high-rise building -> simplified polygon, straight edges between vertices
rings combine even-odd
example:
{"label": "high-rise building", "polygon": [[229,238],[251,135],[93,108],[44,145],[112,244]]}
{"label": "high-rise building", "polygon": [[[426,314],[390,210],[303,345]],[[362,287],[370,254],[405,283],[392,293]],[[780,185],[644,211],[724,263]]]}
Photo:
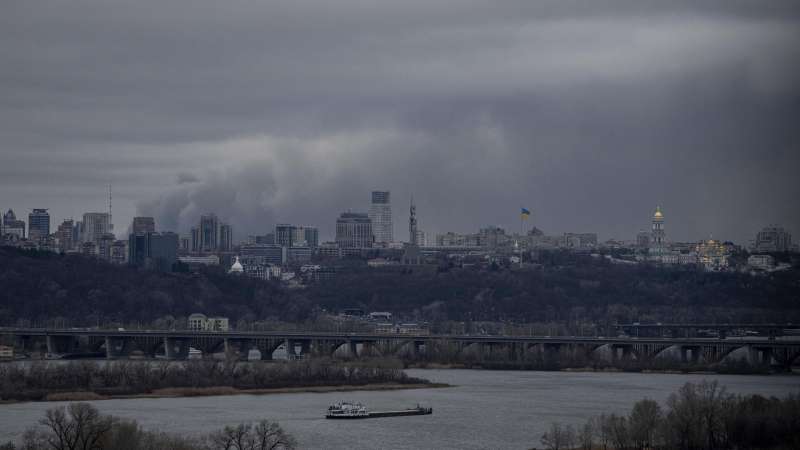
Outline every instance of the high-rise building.
{"label": "high-rise building", "polygon": [[64,220],[57,230],[56,233],[57,244],[59,251],[65,253],[73,250],[75,245],[74,234],[74,225],[73,220]]}
{"label": "high-rise building", "polygon": [[33,241],[40,241],[50,235],[50,216],[46,209],[33,209],[29,215],[28,228],[28,238]]}
{"label": "high-rise building", "polygon": [[26,225],[24,221],[20,220],[17,220],[16,216],[12,209],[9,209],[3,216],[3,235],[15,235],[18,239],[22,239],[26,237],[25,229]]}
{"label": "high-rise building", "polygon": [[199,251],[208,252],[212,252],[218,250],[219,228],[219,221],[216,215],[212,213],[208,214],[202,215],[200,220],[199,235]]}
{"label": "high-rise building", "polygon": [[177,260],[177,251],[179,243],[179,236],[175,233],[167,232],[161,233],[150,233],[146,235],[148,239],[147,247],[148,251],[148,262],[146,266],[148,269],[166,272],[171,271],[173,265]]}
{"label": "high-rise building", "polygon": [[389,191],[372,191],[371,195],[372,199],[369,214],[376,243],[389,243],[393,241],[393,223]]}
{"label": "high-rise building", "polygon": [[179,238],[177,234],[169,232],[162,233],[149,233],[137,235],[133,234],[129,234],[128,249],[128,263],[132,265],[158,271],[170,271],[173,265],[177,260],[177,252],[179,244]]}
{"label": "high-rise building", "polygon": [[83,221],[75,221],[73,228],[73,247],[77,248],[83,241]]}
{"label": "high-rise building", "polygon": [[192,227],[190,231],[191,237],[191,252],[198,252],[201,250],[200,241],[200,229],[197,227]]}
{"label": "high-rise building", "polygon": [[131,234],[138,235],[143,235],[147,233],[151,233],[155,232],[155,223],[153,217],[134,217],[132,224],[131,230]]}
{"label": "high-rise building", "polygon": [[91,242],[98,243],[101,237],[112,232],[113,228],[110,222],[110,215],[107,213],[92,212],[83,214],[83,222],[82,243]]}
{"label": "high-rise building", "polygon": [[776,225],[771,225],[764,228],[757,234],[753,247],[753,250],[757,252],[785,252],[790,250],[792,246],[791,241],[791,234],[789,233],[783,228]]}
{"label": "high-rise building", "polygon": [[112,254],[112,248],[116,239],[112,233],[106,233],[99,237],[97,243],[97,255],[99,258],[110,262]]}
{"label": "high-rise building", "polygon": [[233,236],[232,225],[225,223],[221,223],[219,227],[219,232],[220,234],[218,242],[219,242],[218,249],[221,251],[231,251],[233,247]]}
{"label": "high-rise building", "polygon": [[[318,237],[319,233],[317,227],[303,226],[298,226],[287,224],[278,224],[275,228],[275,233],[271,235],[274,243],[280,246],[289,248],[294,247],[303,247],[316,248],[318,245]],[[270,235],[266,235],[266,240],[262,243],[269,243]]]}
{"label": "high-rise building", "polygon": [[659,205],[652,218],[651,233],[649,252],[651,256],[659,258],[665,254],[666,250],[666,236],[664,226],[664,217]]}
{"label": "high-rise building", "polygon": [[367,248],[371,248],[373,240],[372,224],[367,213],[343,212],[337,220],[336,227],[336,242],[340,249]]}
{"label": "high-rise building", "polygon": [[318,247],[319,243],[319,231],[317,227],[304,226],[303,229],[305,241],[307,246],[313,249]]}
{"label": "high-rise building", "polygon": [[275,228],[275,244],[284,247],[291,247],[293,244],[293,239],[295,235],[294,231],[295,227],[289,224],[278,224]]}

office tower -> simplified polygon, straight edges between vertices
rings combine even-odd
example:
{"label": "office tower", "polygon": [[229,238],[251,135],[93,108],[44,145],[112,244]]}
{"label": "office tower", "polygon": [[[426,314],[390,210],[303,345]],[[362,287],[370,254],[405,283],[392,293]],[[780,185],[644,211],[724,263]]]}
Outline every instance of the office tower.
{"label": "office tower", "polygon": [[413,202],[413,198],[412,196],[410,206],[409,229],[409,238],[411,245],[418,246],[417,237],[417,227],[416,208]]}
{"label": "office tower", "polygon": [[197,227],[192,227],[190,232],[191,236],[191,252],[199,252],[201,248],[200,245],[200,229]]}
{"label": "office tower", "polygon": [[373,239],[372,224],[367,213],[343,212],[337,220],[336,227],[336,242],[340,248],[371,248]]}
{"label": "office tower", "polygon": [[666,242],[666,237],[664,227],[664,217],[659,205],[653,216],[651,228],[651,237],[649,250],[651,255],[658,257],[663,256],[665,252]]}
{"label": "office tower", "polygon": [[232,225],[225,223],[221,223],[219,227],[219,232],[220,234],[218,242],[219,242],[218,249],[221,251],[231,251],[233,247],[233,240]]}
{"label": "office tower", "polygon": [[757,235],[754,243],[753,250],[757,252],[785,252],[791,250],[791,234],[789,233],[783,228],[776,225],[770,225],[770,226],[763,228]]}
{"label": "office tower", "polygon": [[191,237],[189,236],[181,236],[180,239],[179,246],[179,250],[182,252],[186,253],[190,251],[191,247]]}
{"label": "office tower", "polygon": [[83,243],[91,242],[98,243],[101,237],[112,232],[112,226],[110,222],[110,215],[107,213],[92,212],[94,213],[85,213],[83,216],[82,241]]}
{"label": "office tower", "polygon": [[139,267],[165,272],[171,270],[173,265],[177,260],[177,252],[179,244],[179,238],[177,234],[169,232],[162,233],[148,233],[141,235],[130,234],[128,244],[128,260],[129,264]]}
{"label": "office tower", "polygon": [[131,233],[137,235],[142,235],[147,233],[151,233],[155,232],[155,223],[153,217],[134,217],[131,229]]}
{"label": "office tower", "polygon": [[376,243],[389,243],[393,241],[393,225],[389,191],[372,191],[372,200],[369,212],[369,217],[372,223],[372,227]]}
{"label": "office tower", "polygon": [[61,225],[57,228],[56,234],[56,238],[58,242],[58,250],[63,253],[73,250],[76,241],[74,239],[74,226],[73,220],[64,220]]}
{"label": "office tower", "polygon": [[4,235],[15,235],[18,239],[22,239],[26,237],[25,229],[26,225],[24,221],[17,219],[12,209],[10,209],[3,215],[3,231]]}
{"label": "office tower", "polygon": [[291,247],[293,244],[294,233],[295,227],[289,224],[278,224],[275,228],[275,244],[284,247]]}
{"label": "office tower", "polygon": [[107,261],[111,261],[112,249],[113,245],[115,241],[115,236],[111,233],[106,233],[99,237],[97,244],[97,256],[101,259]]}
{"label": "office tower", "polygon": [[44,238],[47,238],[50,234],[50,216],[46,209],[33,209],[29,215],[28,228],[28,238],[33,241],[40,241]]}
{"label": "office tower", "polygon": [[212,252],[218,250],[219,226],[219,222],[217,216],[212,213],[210,214],[202,215],[200,220],[199,235],[199,251],[208,252]]}
{"label": "office tower", "polygon": [[319,243],[319,231],[317,227],[313,227],[305,226],[303,228],[304,238],[307,246],[313,249],[318,247]]}
{"label": "office tower", "polygon": [[147,247],[148,253],[148,262],[146,268],[163,272],[171,271],[173,265],[177,260],[177,253],[179,237],[176,233],[167,232],[161,233],[149,233],[146,235],[148,239]]}

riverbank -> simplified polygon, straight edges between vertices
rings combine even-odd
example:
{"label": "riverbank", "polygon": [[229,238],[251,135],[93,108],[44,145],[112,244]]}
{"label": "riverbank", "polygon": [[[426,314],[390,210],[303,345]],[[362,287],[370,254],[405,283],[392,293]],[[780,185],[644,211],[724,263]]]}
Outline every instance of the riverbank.
{"label": "riverbank", "polygon": [[382,390],[430,386],[429,380],[410,377],[404,372],[399,362],[378,360],[358,362],[320,361],[302,361],[267,364],[256,362],[231,362],[205,360],[201,361],[167,362],[135,361],[52,363],[0,366],[0,401],[75,401],[123,398],[281,393],[294,392],[329,392],[337,390]]}
{"label": "riverbank", "polygon": [[795,367],[788,371],[775,369],[767,366],[759,366],[739,363],[710,365],[688,364],[640,365],[630,364],[625,366],[603,365],[581,365],[561,367],[556,365],[545,365],[523,362],[497,361],[486,361],[482,362],[454,363],[419,362],[406,362],[404,369],[442,369],[522,371],[569,372],[614,373],[669,374],[738,375],[800,375],[800,371]]}
{"label": "riverbank", "polygon": [[147,398],[151,399],[166,398],[197,397],[241,395],[259,395],[305,393],[321,393],[367,391],[382,391],[439,388],[454,387],[446,383],[412,383],[408,384],[396,383],[375,383],[363,385],[341,385],[271,388],[244,389],[227,386],[223,386],[196,388],[168,388],[158,389],[151,392],[138,394],[103,395],[93,391],[76,391],[52,393],[47,395],[44,399],[36,400],[5,401],[0,404],[10,404],[34,402],[67,401],[95,401],[119,399],[136,399]]}

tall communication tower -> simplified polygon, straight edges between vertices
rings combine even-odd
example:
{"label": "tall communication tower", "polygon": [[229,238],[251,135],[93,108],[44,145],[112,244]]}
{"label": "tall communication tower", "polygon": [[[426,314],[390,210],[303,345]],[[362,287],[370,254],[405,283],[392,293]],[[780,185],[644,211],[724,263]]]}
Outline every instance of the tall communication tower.
{"label": "tall communication tower", "polygon": [[113,232],[112,210],[112,186],[110,182],[108,185],[108,214],[109,230]]}

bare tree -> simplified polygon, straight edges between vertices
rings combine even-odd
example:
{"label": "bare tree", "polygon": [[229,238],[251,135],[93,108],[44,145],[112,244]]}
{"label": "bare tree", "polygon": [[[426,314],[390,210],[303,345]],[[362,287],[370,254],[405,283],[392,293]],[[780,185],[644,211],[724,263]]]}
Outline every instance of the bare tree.
{"label": "bare tree", "polygon": [[254,450],[289,450],[294,449],[296,444],[292,436],[286,433],[278,423],[263,420],[255,426],[254,431],[257,441],[257,446]]}
{"label": "bare tree", "polygon": [[628,420],[630,437],[636,447],[640,449],[649,448],[655,444],[656,431],[662,416],[661,408],[656,401],[649,399],[643,399],[634,404]]}
{"label": "bare tree", "polygon": [[114,420],[111,416],[101,416],[96,408],[86,403],[72,403],[68,407],[54,408],[47,411],[44,418],[39,422],[49,430],[45,439],[49,446],[56,450],[97,450],[102,448],[101,439],[113,428]]}
{"label": "bare tree", "polygon": [[541,442],[547,450],[553,450],[568,449],[573,447],[576,441],[575,432],[572,426],[563,427],[560,423],[554,422],[548,431],[544,433],[541,438]]}
{"label": "bare tree", "polygon": [[254,426],[253,424],[240,424],[236,426],[227,426],[223,429],[210,435],[209,438],[210,446],[215,450],[290,450],[295,448],[295,442],[293,438],[285,432],[279,424],[267,420],[263,420]]}
{"label": "bare tree", "polygon": [[592,450],[594,446],[595,438],[599,430],[599,421],[597,417],[592,417],[580,428],[577,434],[577,439],[583,450]]}

